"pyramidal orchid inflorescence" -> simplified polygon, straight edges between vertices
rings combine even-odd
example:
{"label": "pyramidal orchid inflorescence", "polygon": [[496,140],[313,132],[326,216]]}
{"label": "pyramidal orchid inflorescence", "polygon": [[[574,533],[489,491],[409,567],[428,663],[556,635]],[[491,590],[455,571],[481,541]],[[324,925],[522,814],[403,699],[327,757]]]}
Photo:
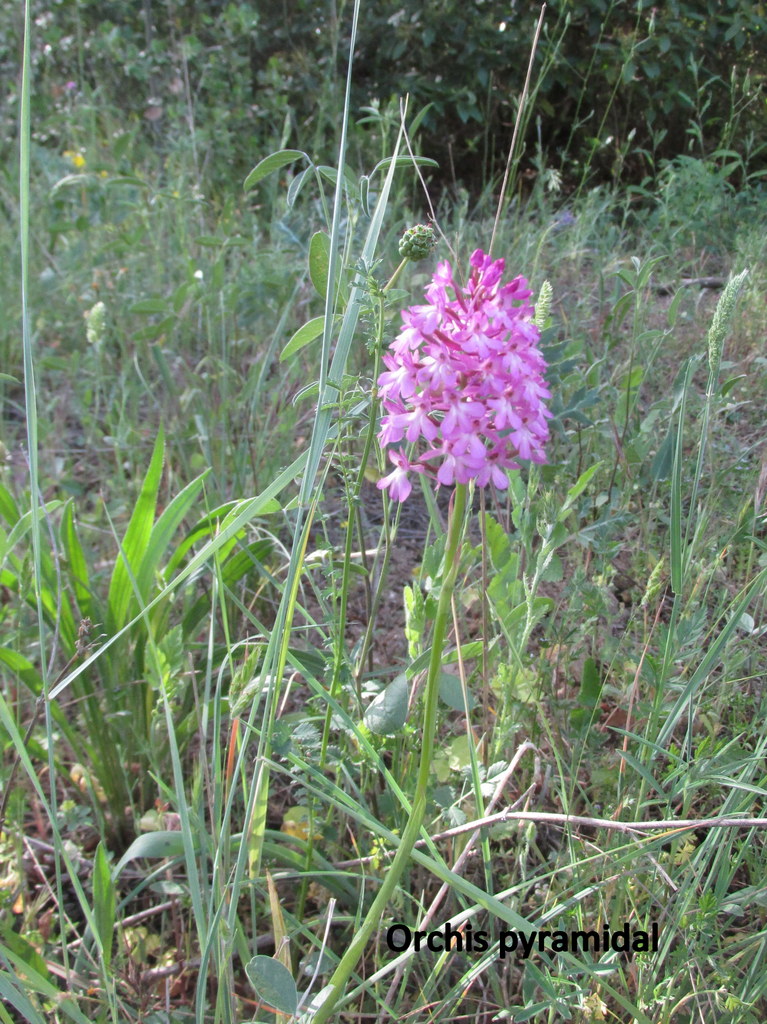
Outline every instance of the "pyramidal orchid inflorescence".
{"label": "pyramidal orchid inflorescence", "polygon": [[[519,468],[517,459],[543,462],[550,414],[543,401],[551,395],[543,377],[547,365],[538,347],[539,337],[526,279],[521,276],[502,284],[505,260],[494,260],[478,248],[471,256],[471,273],[466,287],[457,286],[449,262],[440,263],[425,294],[428,304],[413,306],[402,313],[403,327],[382,358],[387,368],[377,381],[385,413],[378,438],[381,445],[389,447],[389,457],[396,468],[377,483],[396,500],[405,501],[412,489],[411,473],[433,474],[441,485],[465,484],[474,479],[480,487],[491,482],[500,489],[508,487],[507,470]],[[415,456],[408,456],[408,446],[424,440],[428,448]]]}

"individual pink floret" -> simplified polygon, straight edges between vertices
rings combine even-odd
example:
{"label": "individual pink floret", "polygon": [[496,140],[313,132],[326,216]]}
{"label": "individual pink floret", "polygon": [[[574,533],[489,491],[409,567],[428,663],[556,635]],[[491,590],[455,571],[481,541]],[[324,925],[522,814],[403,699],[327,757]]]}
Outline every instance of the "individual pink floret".
{"label": "individual pink floret", "polygon": [[390,474],[378,481],[377,488],[382,489],[387,488],[392,499],[402,502],[408,497],[412,489],[412,484],[408,477],[409,471],[423,472],[423,467],[411,464],[405,455],[398,449],[389,449],[389,457],[396,467]]}

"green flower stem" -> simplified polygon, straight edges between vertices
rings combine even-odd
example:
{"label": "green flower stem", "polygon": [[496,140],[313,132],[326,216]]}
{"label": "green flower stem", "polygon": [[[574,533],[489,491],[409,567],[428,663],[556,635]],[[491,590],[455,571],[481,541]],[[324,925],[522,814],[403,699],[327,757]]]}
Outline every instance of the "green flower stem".
{"label": "green flower stem", "polygon": [[330,989],[321,1005],[312,1017],[312,1024],[324,1024],[330,1018],[350,976],[359,961],[399,882],[420,832],[425,815],[436,728],[440,671],[445,637],[451,613],[451,601],[460,562],[460,550],[466,506],[467,485],[456,484],[448,527],[442,585],[434,623],[432,645],[424,698],[423,727],[421,754],[411,813],[402,835],[397,851],[371,907],[329,982]]}
{"label": "green flower stem", "polygon": [[382,288],[382,293],[385,294],[391,289],[396,282],[405,266],[409,261],[409,257],[404,257],[393,273],[386,285]]}

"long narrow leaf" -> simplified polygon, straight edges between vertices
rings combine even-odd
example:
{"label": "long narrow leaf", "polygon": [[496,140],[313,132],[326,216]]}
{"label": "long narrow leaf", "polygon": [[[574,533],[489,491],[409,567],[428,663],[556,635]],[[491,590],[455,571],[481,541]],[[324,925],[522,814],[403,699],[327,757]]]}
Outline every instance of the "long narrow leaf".
{"label": "long narrow leaf", "polygon": [[677,699],[658,735],[657,742],[661,747],[667,743],[678,723],[685,707],[708,675],[719,662],[725,646],[736,630],[744,613],[755,596],[761,594],[767,584],[767,568],[764,568],[746,589],[740,598],[727,609],[728,621],[711,644]]}
{"label": "long narrow leaf", "polygon": [[125,625],[133,591],[130,576],[136,577],[150,542],[164,458],[164,437],[162,429],[158,435],[148,470],[121,546],[111,579],[108,597],[108,626],[111,632],[119,630]]}
{"label": "long narrow leaf", "polygon": [[88,583],[88,566],[75,524],[73,504],[70,500],[65,506],[60,527],[60,535],[69,570],[69,575],[77,602],[80,613],[83,617],[93,617],[93,599]]}
{"label": "long narrow leaf", "polygon": [[167,556],[170,543],[175,532],[196,503],[206,477],[209,471],[206,471],[182,489],[168,505],[152,528],[147,546],[136,575],[136,579],[142,596],[148,595],[150,586],[160,568],[163,558]]}

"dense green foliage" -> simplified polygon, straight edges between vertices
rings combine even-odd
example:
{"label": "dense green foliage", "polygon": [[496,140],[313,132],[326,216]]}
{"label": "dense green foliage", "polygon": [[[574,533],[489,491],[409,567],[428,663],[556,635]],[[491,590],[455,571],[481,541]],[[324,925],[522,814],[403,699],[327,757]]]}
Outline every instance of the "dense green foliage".
{"label": "dense green foliage", "polygon": [[[127,116],[119,128],[169,151],[184,139],[193,147],[195,169],[219,184],[246,172],[248,159],[288,143],[321,159],[330,160],[337,140],[337,119],[332,114],[342,96],[352,4],[301,0],[278,4],[193,2],[167,5],[111,2],[34,4],[37,15],[33,43],[35,137],[44,144],[64,146],[70,81],[90,106],[92,126],[108,127],[116,106]],[[688,152],[698,157],[731,146],[736,133],[749,158],[765,163],[760,134],[767,58],[758,38],[767,28],[764,4],[741,0],[670,3],[550,0],[533,73],[534,113],[526,125],[526,165],[531,171],[544,160],[576,184],[587,174],[596,179],[642,179],[663,161]],[[358,142],[378,147],[382,128],[398,118],[399,97],[409,92],[412,112],[425,108],[422,148],[440,162],[440,182],[463,181],[476,191],[501,172],[540,5],[529,0],[511,5],[504,0],[379,0],[364,6],[356,52],[352,113],[367,126]],[[9,100],[2,113],[7,130],[14,123],[19,21],[10,4],[0,16],[0,76]]]}

